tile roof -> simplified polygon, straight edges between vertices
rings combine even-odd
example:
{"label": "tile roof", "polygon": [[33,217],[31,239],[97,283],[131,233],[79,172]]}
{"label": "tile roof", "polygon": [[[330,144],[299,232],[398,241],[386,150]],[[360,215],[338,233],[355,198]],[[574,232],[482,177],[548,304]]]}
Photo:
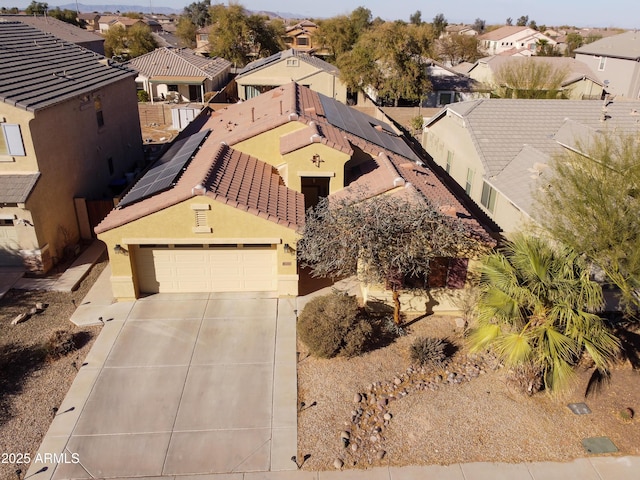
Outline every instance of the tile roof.
{"label": "tile roof", "polygon": [[157,76],[168,76],[205,77],[212,79],[223,73],[231,67],[231,62],[219,57],[208,58],[198,55],[192,50],[185,48],[179,48],[163,47],[133,59],[124,64],[149,78]]}
{"label": "tile roof", "polygon": [[524,26],[504,26],[478,36],[479,40],[494,40],[492,41],[500,40],[518,33],[527,31],[528,30],[532,30],[528,27]]}
{"label": "tile roof", "polygon": [[482,90],[484,88],[481,83],[471,78],[467,74],[462,73],[433,60],[429,60],[427,67],[427,72],[434,92],[441,91],[469,92]]}
{"label": "tile roof", "polygon": [[40,173],[35,173],[33,174],[0,174],[0,203],[22,203],[26,202],[40,175]]}
{"label": "tile roof", "polygon": [[337,67],[321,59],[298,50],[294,49],[287,49],[289,50],[282,51],[268,57],[259,59],[249,63],[239,72],[237,77],[241,78],[242,77],[264,68],[268,67],[288,58],[295,57],[319,69],[336,76],[340,75]]}
{"label": "tile roof", "polygon": [[29,25],[42,31],[53,35],[63,40],[71,43],[80,44],[91,42],[104,42],[104,37],[71,24],[49,16],[17,15],[7,15],[1,14],[0,21],[17,21]]}
{"label": "tile roof", "polygon": [[602,83],[590,67],[585,63],[570,57],[547,57],[533,56],[523,57],[495,55],[481,59],[476,63],[485,63],[494,74],[507,64],[514,62],[524,62],[547,63],[557,69],[566,69],[568,73],[563,83],[563,87],[567,85],[583,78],[587,78],[602,86]]}
{"label": "tile roof", "polygon": [[616,35],[604,38],[580,47],[573,51],[577,54],[581,54],[601,56],[621,58],[623,59],[640,60],[640,35],[637,31],[633,30]]}
{"label": "tile roof", "polygon": [[555,154],[562,151],[562,144],[574,149],[576,140],[584,141],[594,132],[612,131],[630,133],[640,133],[640,101],[609,102],[606,106],[600,101],[570,100],[482,99],[449,105],[427,123],[428,128],[451,111],[463,120],[485,169],[485,178],[498,189],[510,195],[509,199],[527,213],[531,205],[530,187],[532,172],[528,169],[534,169],[536,163],[545,163]]}
{"label": "tile roof", "polygon": [[[287,188],[274,168],[257,159],[233,149],[233,145],[290,122],[299,122],[302,128],[281,137],[280,149],[284,152],[310,142],[313,135],[329,147],[349,152],[358,149],[370,154],[373,158],[348,171],[350,184],[343,196],[361,192],[371,196],[412,184],[423,200],[439,207],[453,208],[466,223],[485,240],[489,241],[487,233],[448,189],[434,172],[410,159],[349,131],[331,124],[326,117],[319,93],[293,83],[274,89],[250,100],[229,106],[202,118],[192,130],[210,129],[211,133],[175,186],[170,190],[114,211],[95,229],[98,233],[119,226],[193,196],[193,187],[200,184],[207,186],[207,195],[218,200],[291,228],[301,225],[304,220],[303,195]],[[194,134],[188,126],[181,135]],[[372,117],[364,116],[368,122],[380,122]]]}
{"label": "tile roof", "polygon": [[118,81],[131,78],[132,83],[136,73],[121,65],[116,64],[90,51],[19,22],[0,22],[0,101],[32,112],[93,91]]}

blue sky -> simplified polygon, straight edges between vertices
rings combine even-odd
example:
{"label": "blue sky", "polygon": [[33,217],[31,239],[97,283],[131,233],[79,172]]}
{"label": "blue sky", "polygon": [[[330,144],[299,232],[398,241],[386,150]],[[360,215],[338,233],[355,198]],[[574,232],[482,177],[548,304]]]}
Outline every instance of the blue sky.
{"label": "blue sky", "polygon": [[[503,23],[507,17],[516,19],[522,15],[528,15],[530,20],[534,20],[540,25],[559,25],[566,24],[584,27],[607,27],[640,28],[640,0],[537,0],[530,2],[511,0],[447,0],[440,2],[427,2],[419,0],[404,0],[400,1],[386,0],[335,0],[310,1],[290,0],[240,0],[240,4],[251,10],[265,10],[292,13],[307,17],[327,17],[348,13],[362,4],[370,9],[374,17],[379,16],[385,20],[406,19],[417,10],[421,10],[423,21],[430,21],[437,13],[443,13],[449,23],[472,22],[477,18],[485,19],[488,24]],[[180,8],[194,0],[77,0],[86,5],[107,4],[169,6],[175,8]],[[0,0],[0,6],[17,6],[23,8],[29,4],[31,0]],[[48,0],[50,6],[70,3],[74,4],[74,0]]]}

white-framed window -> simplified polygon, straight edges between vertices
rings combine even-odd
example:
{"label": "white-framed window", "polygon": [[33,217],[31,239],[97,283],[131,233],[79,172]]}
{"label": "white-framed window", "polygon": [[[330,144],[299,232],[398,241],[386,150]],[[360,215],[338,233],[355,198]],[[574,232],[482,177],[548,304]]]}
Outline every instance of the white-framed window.
{"label": "white-framed window", "polygon": [[481,203],[489,212],[493,213],[495,209],[496,198],[497,194],[496,190],[492,187],[485,181],[483,185],[481,197]]}
{"label": "white-framed window", "polygon": [[452,151],[448,151],[447,154],[446,166],[445,169],[448,174],[450,174],[451,169],[454,155]]}
{"label": "white-framed window", "polygon": [[287,58],[286,65],[288,67],[294,67],[298,66],[298,59],[296,58],[289,58],[288,60]]}
{"label": "white-framed window", "polygon": [[0,155],[17,156],[24,156],[26,155],[20,128],[21,125],[4,123],[0,123]]}
{"label": "white-framed window", "polygon": [[465,193],[466,191],[467,195],[471,195],[472,188],[475,171],[469,168],[468,167],[467,174],[465,188]]}
{"label": "white-framed window", "polygon": [[605,70],[606,60],[607,57],[602,56],[600,57],[599,58],[598,71],[603,71]]}

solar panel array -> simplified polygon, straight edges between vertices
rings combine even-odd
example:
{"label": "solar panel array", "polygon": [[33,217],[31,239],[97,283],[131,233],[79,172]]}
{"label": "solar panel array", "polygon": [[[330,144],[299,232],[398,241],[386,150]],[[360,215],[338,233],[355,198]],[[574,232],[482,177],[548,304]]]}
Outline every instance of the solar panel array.
{"label": "solar panel array", "polygon": [[118,206],[126,206],[154,195],[158,193],[172,188],[176,183],[199,148],[210,131],[207,129],[175,142],[167,151],[128,192],[123,198]]}
{"label": "solar panel array", "polygon": [[[353,134],[383,148],[417,162],[419,159],[411,149],[405,142],[403,138],[399,137],[389,125],[326,96],[318,94],[326,117],[329,123],[338,128]],[[382,131],[376,130],[376,126],[380,127]]]}

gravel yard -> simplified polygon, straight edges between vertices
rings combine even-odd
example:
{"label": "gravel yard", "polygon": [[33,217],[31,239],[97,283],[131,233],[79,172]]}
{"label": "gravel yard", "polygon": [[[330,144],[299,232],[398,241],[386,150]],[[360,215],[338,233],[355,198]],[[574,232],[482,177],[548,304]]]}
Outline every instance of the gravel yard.
{"label": "gravel yard", "polygon": [[[54,411],[61,403],[75,377],[78,370],[101,327],[79,328],[74,326],[69,319],[105,266],[106,259],[95,265],[76,291],[70,293],[35,291],[10,290],[0,302],[0,454],[7,456],[0,459],[0,479],[16,479],[16,470],[21,469],[23,478],[29,465],[12,463],[11,460],[34,456],[53,418]],[[75,348],[56,360],[47,355],[46,344],[57,330],[67,330],[72,336]],[[23,323],[11,326],[11,321],[19,314],[30,310],[38,302],[44,303],[46,308]],[[73,349],[67,345],[66,351]]]}
{"label": "gravel yard", "polygon": [[[628,408],[638,412],[640,408],[640,375],[627,361],[618,365],[613,373],[611,384],[598,394],[585,399],[584,393],[590,374],[587,370],[579,372],[574,390],[554,400],[544,393],[530,397],[517,392],[506,383],[506,372],[487,357],[468,357],[465,351],[462,333],[456,330],[453,317],[430,316],[413,323],[408,336],[400,337],[390,345],[355,358],[318,359],[307,356],[305,346],[299,342],[298,385],[299,403],[305,402],[298,415],[298,459],[308,456],[303,468],[310,470],[334,469],[343,461],[345,468],[365,468],[384,465],[448,464],[479,461],[519,462],[536,461],[566,461],[587,455],[581,444],[583,438],[608,436],[624,455],[640,455],[640,422],[637,416],[631,421],[622,418],[621,412]],[[460,348],[444,370],[410,369],[409,347],[416,336],[447,337]],[[569,411],[567,403],[586,402],[593,414],[578,416]],[[454,372],[453,382],[447,381]]]}

